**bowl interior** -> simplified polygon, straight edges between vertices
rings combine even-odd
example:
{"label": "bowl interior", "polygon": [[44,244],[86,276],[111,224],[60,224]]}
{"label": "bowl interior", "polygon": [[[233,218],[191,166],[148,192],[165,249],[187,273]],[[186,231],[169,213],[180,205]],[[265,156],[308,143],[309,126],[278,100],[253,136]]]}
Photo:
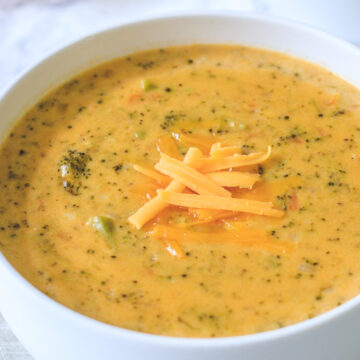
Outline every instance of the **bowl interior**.
{"label": "bowl interior", "polygon": [[22,113],[47,92],[82,71],[110,59],[126,55],[138,51],[153,48],[196,43],[219,43],[240,44],[272,50],[285,53],[314,62],[326,68],[357,86],[360,86],[360,75],[356,68],[359,52],[356,47],[343,41],[301,25],[285,21],[247,14],[233,14],[183,15],[176,15],[142,21],[112,29],[90,36],[54,54],[34,67],[24,75],[20,75],[15,83],[7,92],[0,102],[1,119],[0,126],[0,142],[9,130],[9,124],[20,117]]}
{"label": "bowl interior", "polygon": [[[12,125],[32,104],[38,100],[47,92],[83,70],[110,59],[132,53],[136,51],[159,47],[197,43],[220,43],[239,44],[268,49],[289,54],[293,56],[305,59],[323,66],[356,86],[360,86],[360,73],[356,67],[360,60],[360,52],[356,47],[318,31],[296,24],[281,20],[246,14],[220,14],[193,14],[166,16],[156,19],[150,19],[112,29],[86,38],[54,54],[17,78],[13,85],[6,91],[0,100],[0,141],[7,135]],[[0,276],[6,276],[23,286],[13,271],[1,271],[10,267],[4,258],[0,257]],[[28,286],[23,290],[30,296],[40,297],[39,293]],[[69,311],[59,305],[57,311]],[[329,313],[337,314],[341,310],[337,309]],[[282,329],[274,331],[283,332],[292,330]],[[97,326],[106,325],[92,321]],[[252,336],[263,337],[268,335],[261,334]],[[289,328],[299,328],[300,324]],[[82,316],[74,314],[70,316]],[[328,313],[324,315],[329,317]]]}

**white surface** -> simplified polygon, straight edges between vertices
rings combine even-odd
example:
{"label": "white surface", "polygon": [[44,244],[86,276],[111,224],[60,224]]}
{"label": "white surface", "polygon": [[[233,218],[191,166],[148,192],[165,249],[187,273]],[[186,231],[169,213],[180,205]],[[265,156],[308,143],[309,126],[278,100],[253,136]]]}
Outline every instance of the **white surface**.
{"label": "white surface", "polygon": [[[143,360],[219,360],[288,360],[319,359],[336,360],[340,359],[358,360],[360,356],[358,337],[360,330],[360,296],[327,313],[295,325],[269,332],[239,337],[210,339],[183,339],[149,335],[113,327],[85,317],[64,307],[45,296],[24,280],[0,254],[0,309],[19,338],[38,360],[109,360],[116,359]],[[88,65],[89,60],[100,62],[108,58],[122,55],[135,49],[172,44],[199,42],[231,42],[269,48],[320,63],[356,84],[360,85],[360,73],[357,66],[360,61],[360,51],[355,47],[316,31],[282,21],[265,19],[257,16],[231,15],[213,15],[207,16],[177,17],[144,22],[112,30],[92,37],[59,52],[23,76],[0,102],[0,132],[4,131],[19,113],[23,107],[44,91],[58,79],[70,76]]]}
{"label": "white surface", "polygon": [[107,28],[125,21],[133,19],[143,15],[162,13],[171,10],[199,9],[203,8],[214,9],[229,9],[247,11],[256,11],[262,13],[272,14],[297,20],[313,25],[350,41],[360,44],[360,1],[355,0],[210,0],[0,0],[0,90],[19,72],[32,63],[52,51],[90,32]]}
{"label": "white surface", "polygon": [[[130,20],[146,14],[162,13],[174,9],[198,9],[204,7],[214,9],[232,9],[249,11],[253,10],[293,18],[316,25],[356,43],[360,43],[360,31],[358,19],[360,2],[353,0],[334,1],[322,0],[316,2],[308,0],[294,0],[290,1],[276,0],[220,0],[184,0],[180,1],[150,0],[91,0],[87,1],[63,0],[34,1],[18,0],[0,0],[0,91],[15,75],[35,61],[43,57],[50,52],[88,33]],[[31,359],[16,339],[0,315],[0,360],[21,359]]]}

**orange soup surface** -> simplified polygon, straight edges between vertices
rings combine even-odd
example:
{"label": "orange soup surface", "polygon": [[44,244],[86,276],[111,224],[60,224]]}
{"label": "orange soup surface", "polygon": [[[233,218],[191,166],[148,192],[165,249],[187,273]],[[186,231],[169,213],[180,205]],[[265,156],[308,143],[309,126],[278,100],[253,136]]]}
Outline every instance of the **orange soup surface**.
{"label": "orange soup surface", "polygon": [[[76,311],[95,319],[124,328],[148,333],[184,337],[220,337],[256,333],[291,325],[329,311],[357,295],[360,290],[360,145],[360,91],[323,68],[282,54],[240,46],[194,45],[146,51],[111,61],[78,75],[48,94],[19,120],[0,149],[0,249],[13,266],[30,282],[48,296]],[[129,219],[156,195],[166,204],[149,220],[137,227]],[[183,166],[191,148],[201,152],[197,164]],[[271,151],[265,160],[242,163]],[[225,209],[226,204],[242,206],[242,211]],[[162,191],[173,181],[177,191]],[[190,182],[184,186],[182,176],[188,176]]]}

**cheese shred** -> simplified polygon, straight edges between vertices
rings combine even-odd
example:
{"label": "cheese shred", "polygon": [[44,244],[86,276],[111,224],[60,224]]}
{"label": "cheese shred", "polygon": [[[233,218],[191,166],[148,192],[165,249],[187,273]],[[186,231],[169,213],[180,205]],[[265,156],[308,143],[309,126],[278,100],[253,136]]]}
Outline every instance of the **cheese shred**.
{"label": "cheese shred", "polygon": [[[176,226],[173,221],[167,222],[156,220],[147,232],[151,236],[161,240],[169,254],[179,258],[184,256],[181,244],[184,240],[199,241],[234,241],[246,245],[257,245],[263,249],[275,252],[287,252],[291,250],[292,246],[278,242],[269,241],[268,236],[265,231],[247,228],[242,226],[238,219],[240,230],[233,231],[225,230],[212,232],[211,227],[215,222],[226,222],[226,218],[232,217],[240,213],[281,218],[285,213],[282,211],[274,208],[273,204],[269,202],[233,197],[232,192],[225,188],[252,189],[256,182],[260,180],[260,174],[242,171],[233,169],[265,162],[271,156],[271,147],[269,146],[266,152],[260,152],[247,155],[241,154],[240,146],[222,146],[220,142],[209,145],[209,156],[204,157],[203,153],[198,147],[190,147],[182,162],[175,156],[169,156],[175,153],[168,143],[162,140],[161,147],[167,149],[167,153],[160,151],[160,160],[155,166],[155,170],[138,165],[134,165],[135,170],[155,180],[162,186],[157,191],[157,195],[146,203],[127,220],[138,229],[142,228],[148,222],[158,217],[165,208],[170,205],[188,209],[189,221]],[[205,148],[204,138],[188,137],[182,134],[180,139],[199,143]],[[194,231],[189,229],[201,225],[210,231]],[[192,212],[194,216],[191,222]]]}

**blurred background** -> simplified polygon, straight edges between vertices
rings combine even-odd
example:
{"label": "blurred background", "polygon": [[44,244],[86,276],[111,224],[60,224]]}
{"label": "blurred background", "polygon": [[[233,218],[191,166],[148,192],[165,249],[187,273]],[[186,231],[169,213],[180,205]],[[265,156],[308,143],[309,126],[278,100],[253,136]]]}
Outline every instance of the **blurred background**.
{"label": "blurred background", "polygon": [[253,11],[293,19],[319,28],[360,45],[360,0],[355,0],[0,0],[0,91],[23,69],[56,49],[90,33],[141,17],[173,11],[207,9],[214,10]]}
{"label": "blurred background", "polygon": [[[225,10],[232,11],[248,11],[277,16],[302,22],[321,29],[360,46],[360,0],[0,0],[0,92],[23,70],[57,49],[88,34],[136,19],[157,14],[180,11],[205,9],[215,11]],[[0,360],[28,360],[32,359],[17,340],[3,319],[0,313]]]}

